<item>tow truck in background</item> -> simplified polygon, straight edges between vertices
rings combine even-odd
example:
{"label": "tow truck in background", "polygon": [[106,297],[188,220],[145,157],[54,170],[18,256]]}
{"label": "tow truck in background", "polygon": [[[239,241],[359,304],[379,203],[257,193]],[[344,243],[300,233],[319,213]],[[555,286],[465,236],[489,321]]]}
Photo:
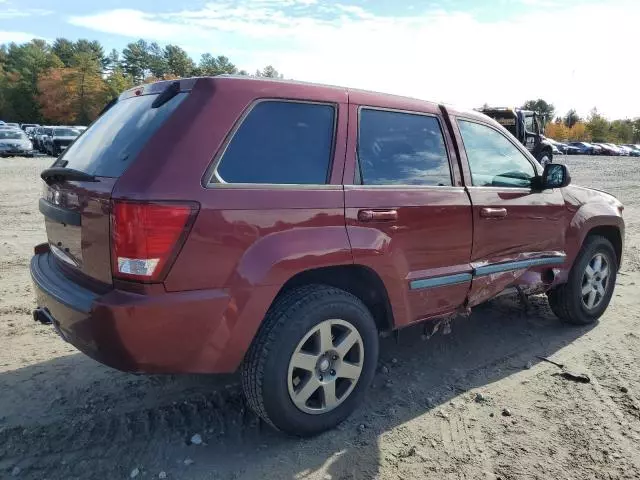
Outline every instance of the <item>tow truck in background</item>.
{"label": "tow truck in background", "polygon": [[521,143],[529,150],[539,163],[543,166],[553,161],[553,146],[543,135],[545,118],[541,115],[533,111],[506,107],[483,107],[479,111],[492,118],[503,126]]}

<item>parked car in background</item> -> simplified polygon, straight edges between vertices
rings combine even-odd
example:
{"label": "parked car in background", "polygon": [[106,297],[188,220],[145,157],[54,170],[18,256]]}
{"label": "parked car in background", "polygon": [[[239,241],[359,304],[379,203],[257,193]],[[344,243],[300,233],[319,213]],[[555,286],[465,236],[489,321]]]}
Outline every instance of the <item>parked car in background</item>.
{"label": "parked car in background", "polygon": [[607,145],[616,151],[618,156],[623,155],[625,155],[626,152],[618,146],[614,144],[610,143],[607,143]]}
{"label": "parked car in background", "polygon": [[630,156],[632,149],[626,146],[622,145],[616,145],[621,152],[621,155],[626,156]]}
{"label": "parked car in background", "polygon": [[39,139],[39,137],[43,132],[45,128],[44,126],[39,126],[41,127],[37,127],[31,131],[30,136],[34,146],[34,149],[38,151],[40,150]]}
{"label": "parked car in background", "polygon": [[636,157],[640,156],[640,145],[628,144],[625,145],[625,147],[629,148],[630,152],[630,156],[632,156]]}
{"label": "parked car in background", "polygon": [[561,154],[565,154],[567,145],[564,143],[555,140],[548,137],[544,137],[545,141],[551,145],[552,147],[553,153],[558,152]]}
{"label": "parked car in background", "polygon": [[267,424],[293,435],[310,436],[337,426],[366,398],[378,364],[379,336],[422,321],[450,318],[501,294],[521,291],[548,292],[550,307],[564,321],[578,325],[593,324],[603,315],[613,295],[624,244],[623,204],[607,193],[571,185],[566,165],[549,163],[543,168],[526,147],[496,121],[480,113],[424,101],[366,91],[293,82],[219,76],[158,82],[128,90],[40,176],[46,184],[38,206],[45,218],[48,242],[36,246],[30,265],[37,303],[34,316],[84,353],[112,367],[139,373],[230,373],[238,371],[248,404]]}
{"label": "parked car in background", "polygon": [[588,143],[592,148],[593,146],[593,154],[596,155],[601,155],[603,154],[603,150],[601,146],[593,143]]}
{"label": "parked car in background", "polygon": [[620,150],[615,146],[610,144],[604,143],[597,143],[596,145],[600,146],[602,150],[602,155],[615,156],[621,155],[620,154]]}
{"label": "parked car in background", "polygon": [[56,157],[62,152],[80,135],[79,131],[70,127],[52,127],[49,133],[43,137],[43,152]]}
{"label": "parked car in background", "polygon": [[5,126],[8,127],[14,128],[16,129],[20,129],[20,125],[17,123],[5,123]]}
{"label": "parked car in background", "polygon": [[21,129],[26,132],[28,130],[26,129],[33,128],[41,126],[38,124],[34,124],[24,123],[20,125]]}
{"label": "parked car in background", "polygon": [[43,153],[45,152],[44,147],[44,137],[50,134],[52,127],[50,126],[40,126],[36,131],[33,138],[34,148]]}
{"label": "parked car in background", "polygon": [[32,143],[24,132],[19,129],[0,129],[0,157],[19,156],[33,156],[34,152]]}
{"label": "parked car in background", "polygon": [[83,126],[75,125],[76,126],[71,127],[77,130],[81,133],[85,131],[88,127],[87,126]]}
{"label": "parked car in background", "polygon": [[596,153],[594,146],[594,145],[591,144],[586,142],[570,142],[569,145],[570,146],[578,150],[578,153],[584,155],[592,155]]}
{"label": "parked car in background", "polygon": [[584,154],[577,148],[573,146],[569,145],[567,145],[566,148],[566,154],[569,155],[575,155]]}

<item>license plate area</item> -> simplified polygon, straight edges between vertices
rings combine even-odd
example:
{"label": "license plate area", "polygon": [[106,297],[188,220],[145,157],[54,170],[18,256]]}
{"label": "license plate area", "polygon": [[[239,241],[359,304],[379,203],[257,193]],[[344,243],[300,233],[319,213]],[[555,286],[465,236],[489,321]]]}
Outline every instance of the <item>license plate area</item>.
{"label": "license plate area", "polygon": [[45,225],[48,239],[53,253],[63,261],[79,268],[81,267],[83,262],[82,253],[82,227],[73,225],[63,224],[49,218],[45,218]]}

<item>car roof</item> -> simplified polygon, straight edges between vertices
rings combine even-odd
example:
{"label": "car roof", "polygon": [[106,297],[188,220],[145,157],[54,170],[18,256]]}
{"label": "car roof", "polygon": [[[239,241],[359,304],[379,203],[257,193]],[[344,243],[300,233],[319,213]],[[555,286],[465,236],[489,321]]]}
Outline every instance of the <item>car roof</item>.
{"label": "car roof", "polygon": [[[259,90],[273,90],[268,87],[289,87],[301,90],[307,90],[311,87],[318,92],[318,96],[329,97],[336,97],[342,95],[353,97],[359,103],[370,104],[374,107],[378,104],[387,105],[393,105],[392,109],[412,111],[414,109],[418,111],[422,110],[439,111],[439,105],[443,105],[452,114],[460,115],[485,122],[503,128],[493,119],[475,110],[463,108],[441,102],[430,101],[413,97],[349,87],[294,80],[259,77],[253,77],[244,75],[224,74],[215,76],[185,78],[179,80],[181,89],[185,91],[194,88],[200,80],[217,82],[221,81],[230,82],[242,82]],[[145,93],[160,93],[164,89],[163,85],[169,85],[176,82],[175,80],[167,80],[134,87],[122,93],[119,99],[124,99],[137,94],[142,89]]]}

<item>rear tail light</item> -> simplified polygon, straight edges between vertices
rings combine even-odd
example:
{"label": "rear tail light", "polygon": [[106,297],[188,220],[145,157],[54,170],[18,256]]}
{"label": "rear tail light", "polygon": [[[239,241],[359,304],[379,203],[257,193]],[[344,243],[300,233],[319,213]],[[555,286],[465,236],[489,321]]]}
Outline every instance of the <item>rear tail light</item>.
{"label": "rear tail light", "polygon": [[111,214],[111,259],[113,276],[117,278],[147,282],[157,282],[162,281],[184,242],[198,211],[198,204],[188,203],[114,201]]}

